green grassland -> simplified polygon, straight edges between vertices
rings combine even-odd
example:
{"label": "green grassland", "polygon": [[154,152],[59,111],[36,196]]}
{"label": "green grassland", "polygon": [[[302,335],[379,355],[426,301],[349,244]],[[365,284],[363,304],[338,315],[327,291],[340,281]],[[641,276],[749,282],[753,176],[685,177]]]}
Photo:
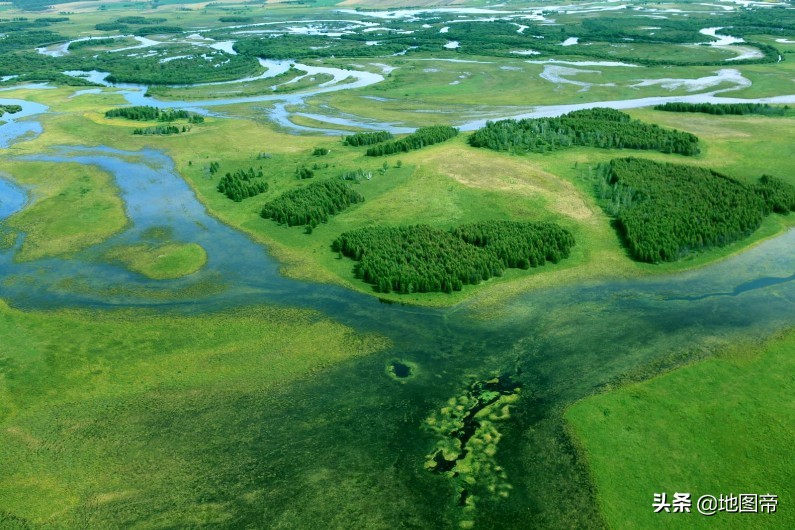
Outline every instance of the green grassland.
{"label": "green grassland", "polygon": [[[795,513],[784,508],[794,503],[791,445],[795,432],[795,408],[791,400],[781,398],[795,393],[795,332],[763,345],[738,344],[718,357],[676,370],[642,383],[629,385],[608,393],[590,397],[568,408],[566,418],[589,463],[601,511],[609,527],[722,528],[787,528],[795,525]],[[654,514],[651,506],[654,493],[691,492],[695,501],[701,495],[752,493],[779,495],[779,508],[775,514],[719,514],[705,518],[694,510],[688,514]]]}
{"label": "green grassland", "polygon": [[106,259],[112,261],[118,261],[125,265],[129,270],[140,273],[149,278],[158,280],[179,278],[195,273],[203,267],[207,260],[206,251],[199,245],[195,243],[169,243],[161,245],[151,246],[145,244],[116,247],[105,254]]}
{"label": "green grassland", "polygon": [[[65,528],[105,525],[110,521],[151,527],[222,522],[233,514],[236,506],[214,503],[195,488],[202,455],[219,444],[246,443],[234,429],[215,430],[207,427],[221,419],[200,413],[208,399],[227,404],[215,413],[234,418],[236,404],[242,397],[274,395],[279,388],[352,357],[370,354],[386,346],[385,340],[373,335],[360,335],[311,311],[257,308],[191,316],[169,315],[144,310],[28,312],[17,311],[0,302],[0,444],[4,448],[0,455],[0,526],[43,525]],[[166,423],[189,414],[199,423],[173,436],[167,434]],[[165,423],[159,426],[148,423],[153,417]]]}
{"label": "green grassland", "polygon": [[10,230],[25,233],[25,239],[15,259],[24,261],[46,257],[67,255],[105,240],[125,227],[128,222],[118,190],[110,176],[94,167],[68,163],[32,162],[13,161],[4,163],[4,170],[12,179],[30,190],[32,200],[30,205],[5,221]]}

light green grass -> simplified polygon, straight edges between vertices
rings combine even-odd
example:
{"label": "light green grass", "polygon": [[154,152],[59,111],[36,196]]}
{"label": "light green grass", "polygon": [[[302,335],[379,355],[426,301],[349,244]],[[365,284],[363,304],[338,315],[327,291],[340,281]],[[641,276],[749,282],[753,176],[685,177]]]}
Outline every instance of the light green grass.
{"label": "light green grass", "polygon": [[[216,412],[226,418],[239,417],[240,398],[270,395],[300,378],[308,378],[345,359],[368,354],[387,346],[382,338],[360,335],[315,313],[302,310],[257,308],[196,316],[178,316],[139,310],[28,312],[15,311],[0,301],[0,447],[0,526],[6,528],[11,516],[33,525],[73,528],[111,524],[155,527],[207,523],[219,524],[237,515],[237,504],[216,504],[195,490],[197,482],[208,485],[215,480],[202,476],[202,459],[221,445],[243,447],[249,442],[230,424],[221,430],[210,427],[221,418],[203,417],[209,402],[226,403]],[[192,429],[172,431],[170,424],[190,417],[200,423]],[[245,487],[237,500],[245,502]]]}
{"label": "light green grass", "polygon": [[199,245],[195,243],[170,243],[161,245],[151,246],[145,244],[139,245],[131,245],[114,248],[105,254],[106,259],[123,263],[130,270],[144,275],[149,278],[158,280],[180,278],[194,273],[201,269],[206,263],[207,257],[206,251]]}
{"label": "light green grass", "polygon": [[[642,383],[631,385],[576,403],[565,415],[590,465],[601,511],[611,528],[791,528],[795,525],[795,512],[786,508],[795,504],[795,492],[792,488],[795,465],[792,459],[792,441],[795,437],[795,406],[791,398],[795,391],[795,333],[791,333],[764,346],[738,345],[722,356],[691,365]],[[693,512],[689,514],[654,514],[652,508],[653,493],[691,492],[694,502],[701,495],[752,493],[779,495],[779,508],[775,514],[718,514],[711,518]]]}
{"label": "light green grass", "polygon": [[125,227],[127,223],[122,201],[111,176],[94,167],[74,163],[20,162],[4,162],[4,169],[13,180],[31,190],[32,204],[5,221],[8,227],[25,234],[25,238],[16,260],[31,260],[52,256],[67,255],[105,240]]}

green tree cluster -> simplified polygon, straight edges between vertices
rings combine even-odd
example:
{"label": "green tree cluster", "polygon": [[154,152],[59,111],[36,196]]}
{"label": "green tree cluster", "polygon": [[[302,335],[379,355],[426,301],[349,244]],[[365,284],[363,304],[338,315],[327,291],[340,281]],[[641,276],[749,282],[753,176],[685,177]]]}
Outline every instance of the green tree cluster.
{"label": "green tree cluster", "polygon": [[786,183],[768,176],[762,178],[757,185],[750,186],[721,174],[705,168],[633,158],[621,158],[600,166],[602,193],[607,211],[615,216],[617,228],[634,258],[646,262],[675,261],[690,252],[706,248],[723,246],[748,236],[757,229],[765,216],[772,211],[789,212],[795,204],[795,189]]}
{"label": "green tree cluster", "polygon": [[167,135],[178,134],[181,132],[186,132],[190,129],[185,126],[181,128],[175,125],[165,125],[163,126],[159,126],[143,128],[137,128],[133,130],[133,135]]}
{"label": "green tree cluster", "polygon": [[228,172],[222,177],[217,187],[218,191],[225,194],[229,198],[236,202],[240,202],[244,199],[258,195],[268,190],[268,183],[262,180],[264,176],[262,170],[256,171],[251,167],[247,170],[239,169],[232,173]]}
{"label": "green tree cluster", "polygon": [[357,133],[344,137],[343,142],[344,145],[357,147],[362,146],[366,146],[375,144],[390,140],[394,137],[389,131],[377,131],[375,132],[369,132]]}
{"label": "green tree cluster", "polygon": [[183,110],[161,109],[150,106],[132,106],[113,109],[106,111],[105,116],[109,118],[120,117],[136,121],[149,121],[172,122],[181,119],[186,119],[191,123],[204,123],[203,116]]}
{"label": "green tree cluster", "polygon": [[462,225],[448,232],[425,225],[390,227],[379,226],[363,228],[341,234],[333,243],[332,249],[357,261],[353,271],[357,278],[373,285],[376,291],[405,293],[418,292],[450,292],[460,290],[467,284],[476,284],[495,276],[499,276],[508,268],[525,268],[543,265],[547,260],[556,262],[568,256],[574,241],[572,234],[559,226],[549,223],[493,221]]}
{"label": "green tree cluster", "polygon": [[405,137],[395,141],[371,146],[366,152],[366,156],[382,156],[419,149],[423,147],[446,141],[456,136],[460,130],[450,126],[444,126],[438,125],[418,128],[415,132]]}
{"label": "green tree cluster", "polygon": [[754,191],[765,201],[768,213],[773,212],[783,214],[795,211],[795,187],[775,177],[768,175],[763,175],[754,187]]}
{"label": "green tree cluster", "polygon": [[272,219],[281,224],[292,226],[308,225],[313,227],[322,222],[327,222],[329,216],[338,214],[352,205],[364,201],[364,197],[356,191],[347,183],[341,180],[334,179],[314,182],[306,186],[294,189],[286,192],[265,204],[261,212],[263,218]]}
{"label": "green tree cluster", "polygon": [[778,107],[767,104],[751,103],[718,104],[706,103],[687,103],[669,102],[664,104],[655,106],[654,109],[662,111],[675,112],[705,113],[715,115],[745,115],[750,114],[773,115],[779,116],[784,115],[789,108],[788,106]]}
{"label": "green tree cluster", "polygon": [[22,107],[19,105],[10,104],[12,105],[0,105],[0,117],[1,117],[6,113],[13,114],[21,111]]}
{"label": "green tree cluster", "polygon": [[527,152],[540,152],[553,151],[574,146],[585,146],[611,149],[620,148],[650,150],[687,155],[699,154],[698,139],[694,134],[664,128],[637,120],[632,120],[630,116],[617,110],[606,108],[595,108],[572,112],[556,118],[539,118],[490,122],[470,136],[469,143],[475,147],[484,147],[498,151]]}

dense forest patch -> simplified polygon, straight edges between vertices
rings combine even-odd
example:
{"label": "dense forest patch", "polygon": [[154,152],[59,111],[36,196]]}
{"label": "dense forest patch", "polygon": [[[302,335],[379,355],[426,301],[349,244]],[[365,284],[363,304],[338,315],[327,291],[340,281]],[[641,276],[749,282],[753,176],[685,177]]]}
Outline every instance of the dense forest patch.
{"label": "dense forest patch", "polygon": [[330,216],[337,214],[351,206],[364,201],[364,197],[343,180],[325,180],[312,183],[306,186],[286,192],[265,204],[261,212],[263,218],[272,219],[281,224],[292,226],[308,225],[312,228],[322,222],[327,222]]}
{"label": "dense forest patch", "polygon": [[383,156],[413,150],[443,142],[454,137],[458,134],[459,130],[453,127],[438,125],[418,128],[415,132],[403,138],[392,142],[374,145],[366,150],[366,156]]}
{"label": "dense forest patch", "polygon": [[596,108],[571,112],[556,118],[539,118],[490,122],[470,136],[469,143],[475,147],[484,147],[498,151],[527,152],[548,152],[575,146],[586,146],[610,149],[619,148],[650,150],[687,155],[699,154],[698,139],[694,134],[664,128],[633,119],[625,113],[610,108]]}
{"label": "dense forest patch", "polygon": [[787,212],[795,205],[795,188],[774,177],[764,176],[757,185],[749,186],[724,175],[705,168],[633,158],[613,159],[601,167],[601,197],[606,200],[606,210],[616,217],[616,225],[634,259],[647,262],[675,261],[693,250],[724,246],[747,236],[757,229],[766,215],[772,211]]}
{"label": "dense forest patch", "polygon": [[356,147],[377,144],[392,139],[393,135],[387,131],[377,131],[375,132],[363,132],[357,133],[347,136],[343,139],[343,144],[349,146],[354,146]]}
{"label": "dense forest patch", "polygon": [[114,109],[109,110],[105,112],[105,117],[111,118],[120,117],[136,121],[150,121],[173,122],[181,119],[185,119],[192,123],[203,123],[204,119],[201,115],[183,110],[161,109],[150,106],[133,106]]}
{"label": "dense forest patch", "polygon": [[217,187],[217,190],[236,202],[241,202],[243,199],[255,196],[265,192],[268,188],[268,183],[261,179],[264,177],[262,169],[256,172],[252,167],[247,170],[239,169],[232,173],[228,172],[222,177]]}
{"label": "dense forest patch", "polygon": [[703,113],[715,115],[739,115],[756,114],[774,116],[779,116],[784,115],[789,108],[788,106],[778,107],[767,104],[751,103],[720,104],[704,103],[685,103],[669,102],[664,104],[654,106],[654,110],[673,112]]}
{"label": "dense forest patch", "polygon": [[567,257],[574,242],[573,234],[555,224],[528,222],[493,221],[462,225],[449,232],[426,225],[391,227],[379,226],[363,228],[343,233],[333,242],[332,249],[357,261],[354,270],[355,276],[373,285],[376,291],[405,293],[420,292],[452,292],[502,274],[506,268],[527,268],[542,265],[547,261],[555,263]]}
{"label": "dense forest patch", "polygon": [[76,41],[70,42],[68,48],[70,51],[74,51],[83,48],[99,46],[110,46],[118,42],[118,39],[110,38],[91,38],[87,40]]}

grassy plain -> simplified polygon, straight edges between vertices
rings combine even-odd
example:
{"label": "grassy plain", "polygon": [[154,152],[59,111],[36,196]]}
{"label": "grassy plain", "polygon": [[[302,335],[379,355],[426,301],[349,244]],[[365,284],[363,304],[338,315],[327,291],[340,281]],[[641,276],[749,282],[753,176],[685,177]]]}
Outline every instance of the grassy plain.
{"label": "grassy plain", "polygon": [[[204,485],[195,490],[204,455],[219,445],[247,443],[236,430],[207,428],[222,417],[237,417],[239,401],[247,396],[266,396],[284,386],[350,358],[370,354],[386,346],[386,340],[373,335],[360,335],[313,312],[293,309],[253,308],[192,316],[140,310],[27,312],[11,309],[0,300],[0,445],[4,448],[0,455],[0,527],[50,525],[65,528],[105,525],[112,521],[149,527],[223,522],[234,514],[235,506],[214,502],[201,491],[222,478],[204,477]],[[196,425],[170,434],[169,424],[188,416]],[[216,406],[217,418],[202,412],[211,400]]]}
{"label": "grassy plain", "polygon": [[[795,502],[791,445],[795,432],[795,407],[791,400],[781,398],[795,393],[795,333],[789,333],[764,345],[738,344],[717,357],[673,371],[642,383],[629,385],[608,393],[587,398],[568,409],[566,418],[589,463],[601,511],[609,526],[615,528],[788,528],[795,525],[795,513],[784,508]],[[695,500],[702,494],[716,495],[733,493],[778,494],[779,508],[775,514],[743,514],[719,513],[712,517],[704,517],[695,511]],[[655,514],[651,508],[654,493],[691,492],[694,503],[693,512],[685,514]]]}
{"label": "grassy plain", "polygon": [[162,245],[150,246],[145,244],[139,245],[131,245],[114,248],[105,254],[105,258],[111,261],[119,261],[132,271],[142,274],[149,278],[158,280],[179,278],[195,273],[203,267],[207,260],[206,251],[199,245],[195,243],[168,243]]}
{"label": "grassy plain", "polygon": [[24,161],[4,162],[4,169],[12,179],[30,190],[33,203],[6,221],[8,228],[26,234],[23,244],[16,258],[24,261],[53,256],[67,255],[105,240],[125,227],[128,221],[117,189],[111,176],[95,167],[77,164]]}

